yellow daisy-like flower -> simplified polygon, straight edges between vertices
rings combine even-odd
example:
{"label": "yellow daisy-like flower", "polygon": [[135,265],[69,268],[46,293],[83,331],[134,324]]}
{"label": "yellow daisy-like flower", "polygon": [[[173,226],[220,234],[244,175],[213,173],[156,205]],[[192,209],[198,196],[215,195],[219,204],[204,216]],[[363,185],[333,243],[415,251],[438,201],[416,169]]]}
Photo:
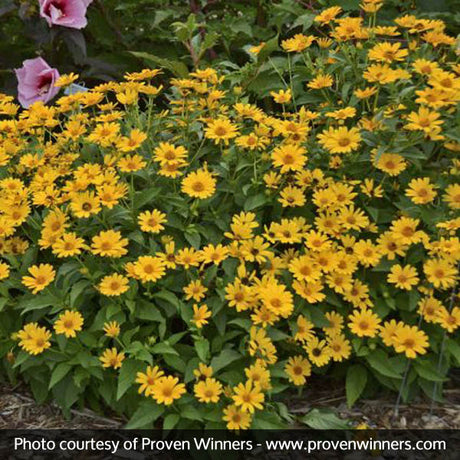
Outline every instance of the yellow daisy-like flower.
{"label": "yellow daisy-like flower", "polygon": [[360,337],[374,337],[377,335],[381,321],[379,317],[369,309],[363,309],[359,310],[355,310],[349,317],[350,321],[348,325],[352,333]]}
{"label": "yellow daisy-like flower", "polygon": [[119,336],[120,332],[120,327],[119,323],[115,321],[110,321],[112,322],[108,322],[104,323],[103,328],[104,331],[106,336],[111,338],[115,338]]}
{"label": "yellow daisy-like flower", "polygon": [[349,129],[343,126],[342,127],[336,128],[330,127],[318,135],[318,142],[327,150],[332,154],[341,153],[348,153],[357,149],[360,145],[361,139],[358,128],[353,128]]}
{"label": "yellow daisy-like flower", "polygon": [[20,341],[18,345],[28,353],[32,355],[37,355],[43,353],[47,349],[51,347],[50,339],[52,334],[44,327],[40,327],[37,323],[30,323],[26,324],[22,330],[18,332],[17,336]]}
{"label": "yellow daisy-like flower", "polygon": [[219,402],[220,396],[222,392],[222,384],[214,378],[208,378],[200,381],[194,385],[194,391],[195,395],[199,402],[204,403],[215,403]]}
{"label": "yellow daisy-like flower", "polygon": [[34,295],[46,288],[55,278],[56,273],[52,265],[48,264],[41,264],[30,267],[28,270],[31,276],[22,276],[22,283],[31,290]]}
{"label": "yellow daisy-like flower", "polygon": [[241,383],[233,388],[234,392],[232,398],[236,406],[241,408],[241,410],[245,412],[254,413],[256,409],[261,410],[263,409],[263,404],[265,397],[261,391],[259,386],[251,381],[247,381],[245,384]]}
{"label": "yellow daisy-like flower", "polygon": [[206,169],[201,169],[190,173],[182,180],[182,184],[181,188],[183,192],[193,198],[204,199],[211,197],[214,193],[216,188],[216,181],[211,173]]}
{"label": "yellow daisy-like flower", "polygon": [[306,382],[306,378],[311,375],[311,365],[309,361],[305,358],[299,355],[300,356],[290,357],[284,369],[288,377],[290,382],[297,386],[303,386]]}
{"label": "yellow daisy-like flower", "polygon": [[160,232],[165,228],[162,224],[166,222],[167,220],[166,214],[156,209],[152,211],[146,211],[142,213],[138,217],[138,222],[142,231],[156,234]]}
{"label": "yellow daisy-like flower", "polygon": [[418,354],[425,354],[429,345],[428,342],[428,338],[426,334],[415,326],[404,325],[400,327],[395,331],[394,342],[394,347],[397,353],[405,353],[406,357],[410,359],[416,358]]}
{"label": "yellow daisy-like flower", "polygon": [[446,289],[451,287],[455,285],[456,280],[458,276],[458,270],[449,262],[445,260],[441,259],[430,259],[424,263],[423,269],[428,281],[433,284],[435,288]]}
{"label": "yellow daisy-like flower", "polygon": [[98,286],[99,291],[104,295],[109,296],[118,296],[128,291],[129,289],[129,280],[124,276],[119,274],[113,273],[115,274],[108,275],[103,278]]}
{"label": "yellow daisy-like flower", "polygon": [[401,43],[382,42],[377,44],[372,48],[370,49],[368,54],[369,60],[371,60],[390,63],[394,61],[403,61],[408,54],[408,49],[401,49]]}
{"label": "yellow daisy-like flower", "polygon": [[451,184],[445,189],[445,193],[443,197],[443,201],[447,202],[448,206],[452,209],[456,210],[460,209],[460,184]]}
{"label": "yellow daisy-like flower", "polygon": [[92,253],[98,255],[108,257],[118,258],[126,254],[128,251],[126,247],[128,244],[128,239],[122,237],[121,233],[119,231],[109,230],[107,231],[101,231],[98,235],[93,237],[92,242]]}
{"label": "yellow daisy-like flower", "polygon": [[76,333],[82,330],[83,322],[84,322],[83,317],[79,312],[68,310],[61,314],[54,324],[54,329],[57,334],[64,334],[68,338],[72,338],[76,337]]}
{"label": "yellow daisy-like flower", "polygon": [[196,304],[194,305],[193,306],[193,316],[191,322],[195,324],[198,329],[201,329],[204,325],[208,324],[208,320],[212,315],[212,313],[208,308],[206,304],[199,306]]}
{"label": "yellow daisy-like flower", "polygon": [[0,262],[0,280],[7,279],[10,273],[10,269],[9,265],[3,262]]}
{"label": "yellow daisy-like flower", "polygon": [[332,76],[325,74],[320,74],[307,84],[307,87],[311,89],[317,89],[328,88],[332,86],[333,84],[333,80]]}
{"label": "yellow daisy-like flower", "polygon": [[124,352],[119,352],[114,346],[113,348],[105,350],[102,354],[99,359],[101,361],[103,368],[109,368],[111,367],[115,369],[121,368],[123,360],[126,358]]}
{"label": "yellow daisy-like flower", "polygon": [[433,186],[430,182],[430,178],[417,178],[411,180],[406,191],[406,195],[416,204],[424,204],[431,203],[435,198],[437,194]]}
{"label": "yellow daisy-like flower", "polygon": [[141,385],[138,390],[138,394],[144,393],[146,397],[147,397],[153,394],[153,390],[156,383],[157,383],[158,379],[164,376],[164,372],[157,366],[151,367],[153,366],[148,366],[145,373],[141,372],[137,372],[135,382]]}
{"label": "yellow daisy-like flower", "polygon": [[238,135],[238,129],[229,119],[225,118],[220,118],[209,122],[205,130],[205,137],[214,140],[215,144],[223,143],[227,146],[230,140]]}
{"label": "yellow daisy-like flower", "polygon": [[159,404],[163,404],[167,406],[173,404],[174,401],[180,399],[185,392],[186,394],[186,389],[184,383],[179,383],[179,378],[170,376],[160,377],[160,378],[156,380],[151,389],[150,393],[153,399]]}
{"label": "yellow daisy-like flower", "polygon": [[166,271],[164,261],[160,257],[148,256],[141,256],[135,263],[135,273],[141,281],[146,282],[154,282],[158,280],[164,276]]}
{"label": "yellow daisy-like flower", "polygon": [[397,264],[392,266],[389,274],[387,278],[388,282],[396,285],[398,288],[406,290],[411,290],[413,286],[417,285],[419,283],[419,279],[417,275],[417,271],[415,267],[408,265],[402,266]]}
{"label": "yellow daisy-like flower", "polygon": [[69,257],[81,254],[83,248],[85,244],[83,238],[78,237],[75,233],[65,233],[52,245],[53,253],[55,254],[60,258]]}
{"label": "yellow daisy-like flower", "polygon": [[223,420],[227,422],[227,428],[230,430],[241,430],[248,429],[250,426],[252,421],[252,417],[250,413],[244,411],[236,405],[230,405],[223,409]]}
{"label": "yellow daisy-like flower", "polygon": [[281,173],[285,173],[289,171],[298,171],[302,170],[307,160],[305,155],[306,153],[306,149],[298,145],[290,144],[278,146],[272,153],[272,161],[274,166],[280,168]]}

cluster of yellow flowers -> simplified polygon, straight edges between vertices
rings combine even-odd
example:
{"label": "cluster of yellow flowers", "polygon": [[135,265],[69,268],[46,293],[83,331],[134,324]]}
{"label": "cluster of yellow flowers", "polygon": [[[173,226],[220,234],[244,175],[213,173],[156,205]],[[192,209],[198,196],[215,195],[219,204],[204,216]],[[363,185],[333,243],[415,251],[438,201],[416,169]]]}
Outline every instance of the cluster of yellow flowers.
{"label": "cluster of yellow flowers", "polygon": [[[15,344],[31,355],[47,354],[55,345],[51,330],[71,341],[85,332],[96,339],[82,338],[83,346],[98,354],[103,368],[123,369],[127,356],[146,364],[131,375],[141,394],[166,407],[181,399],[201,405],[217,405],[229,429],[249,428],[257,411],[263,410],[276,380],[303,386],[316,369],[381,349],[388,355],[420,359],[443,334],[453,334],[460,325],[460,310],[452,294],[458,279],[460,241],[456,234],[460,227],[459,138],[455,131],[456,107],[460,99],[460,66],[453,58],[453,38],[445,34],[443,21],[401,16],[390,26],[376,26],[375,19],[382,2],[366,0],[361,7],[370,18],[366,27],[364,17],[341,17],[341,7],[328,8],[314,19],[321,36],[299,34],[280,43],[293,66],[303,66],[310,75],[298,93],[291,74],[270,93],[280,112],[266,112],[211,68],[194,71],[185,79],[171,79],[168,91],[152,83],[162,72],[149,69],[126,75],[126,81],[104,83],[89,91],[60,97],[52,107],[38,102],[21,112],[10,96],[0,95],[0,255],[0,277],[13,306],[21,290],[38,296],[64,292],[62,309],[47,303],[28,312],[28,293],[18,309],[4,309],[4,313],[30,320],[14,330],[9,351],[17,354]],[[88,304],[76,306],[71,284],[87,280]],[[139,313],[140,298],[152,300],[144,315]],[[229,362],[216,366],[215,357],[228,352]],[[225,375],[218,371],[233,361],[240,364]],[[313,96],[318,103],[301,103],[302,93]],[[61,77],[60,86],[70,85],[76,76]],[[157,307],[155,299],[166,300],[168,307]],[[264,47],[263,43],[250,50],[257,55]]]}

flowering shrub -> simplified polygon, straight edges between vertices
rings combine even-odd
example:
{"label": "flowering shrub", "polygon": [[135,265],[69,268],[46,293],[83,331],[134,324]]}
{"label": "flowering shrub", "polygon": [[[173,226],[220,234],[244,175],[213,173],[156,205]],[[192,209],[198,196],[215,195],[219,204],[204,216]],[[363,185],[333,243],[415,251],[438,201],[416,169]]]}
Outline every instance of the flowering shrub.
{"label": "flowering shrub", "polygon": [[[460,312],[455,295],[459,259],[460,195],[456,104],[460,94],[459,64],[442,21],[400,16],[391,27],[376,26],[378,2],[366,1],[366,18],[344,15],[338,7],[327,9],[314,18],[321,35],[296,35],[281,42],[282,55],[274,41],[253,47],[255,65],[270,67],[280,79],[265,108],[232,83],[238,75],[221,75],[212,67],[194,71],[187,78],[171,79],[167,89],[155,83],[159,69],[127,74],[123,82],[102,84],[90,91],[61,96],[52,107],[38,101],[22,112],[9,96],[1,96],[0,244],[3,261],[0,265],[0,353],[7,376],[26,380],[39,402],[51,397],[67,411],[75,404],[110,408],[130,417],[129,427],[197,427],[240,429],[284,426],[291,418],[283,402],[295,387],[308,389],[309,381],[331,375],[344,379],[349,404],[381,387],[399,391],[406,400],[422,391],[438,400],[450,366],[458,366],[459,344],[454,335],[460,323]],[[63,74],[54,85],[67,87],[77,76]]]}

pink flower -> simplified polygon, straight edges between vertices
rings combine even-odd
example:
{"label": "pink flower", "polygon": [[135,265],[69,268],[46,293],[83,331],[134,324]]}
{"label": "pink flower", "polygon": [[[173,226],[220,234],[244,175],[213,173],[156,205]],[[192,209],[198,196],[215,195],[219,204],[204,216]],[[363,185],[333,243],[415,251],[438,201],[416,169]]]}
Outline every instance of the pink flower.
{"label": "pink flower", "polygon": [[50,27],[55,25],[78,29],[86,27],[87,23],[86,14],[88,5],[94,0],[39,0],[40,6],[40,16],[46,19]]}
{"label": "pink flower", "polygon": [[49,102],[60,90],[54,85],[59,76],[58,70],[50,67],[44,59],[38,58],[23,61],[23,67],[15,70],[18,81],[18,99],[20,103],[24,108],[28,108],[32,104],[37,101]]}

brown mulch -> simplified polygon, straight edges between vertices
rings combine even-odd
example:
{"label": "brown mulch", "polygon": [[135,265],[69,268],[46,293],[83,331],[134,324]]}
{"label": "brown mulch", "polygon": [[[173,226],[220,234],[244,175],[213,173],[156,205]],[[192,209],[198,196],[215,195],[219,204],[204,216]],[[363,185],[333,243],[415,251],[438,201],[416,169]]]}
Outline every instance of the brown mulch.
{"label": "brown mulch", "polygon": [[122,420],[114,418],[107,418],[97,414],[87,409],[81,411],[77,410],[71,410],[72,419],[68,420],[63,417],[61,410],[55,404],[48,404],[38,405],[24,386],[18,386],[13,388],[0,383],[0,429],[111,429],[121,428],[124,424]]}
{"label": "brown mulch", "polygon": [[[430,402],[421,400],[408,405],[401,405],[397,417],[394,413],[395,403],[394,395],[377,400],[362,400],[349,410],[346,404],[346,400],[342,389],[326,388],[317,388],[302,397],[293,397],[288,404],[289,408],[292,413],[300,416],[307,413],[314,408],[325,408],[334,409],[342,419],[352,421],[356,424],[364,423],[371,428],[460,429],[460,389],[446,389],[445,394],[446,401],[442,404],[437,403],[432,406]],[[108,418],[95,413],[89,409],[71,411],[71,420],[64,418],[59,408],[53,404],[38,405],[24,386],[12,387],[0,384],[0,429],[99,429],[122,428],[125,423],[121,418]]]}

